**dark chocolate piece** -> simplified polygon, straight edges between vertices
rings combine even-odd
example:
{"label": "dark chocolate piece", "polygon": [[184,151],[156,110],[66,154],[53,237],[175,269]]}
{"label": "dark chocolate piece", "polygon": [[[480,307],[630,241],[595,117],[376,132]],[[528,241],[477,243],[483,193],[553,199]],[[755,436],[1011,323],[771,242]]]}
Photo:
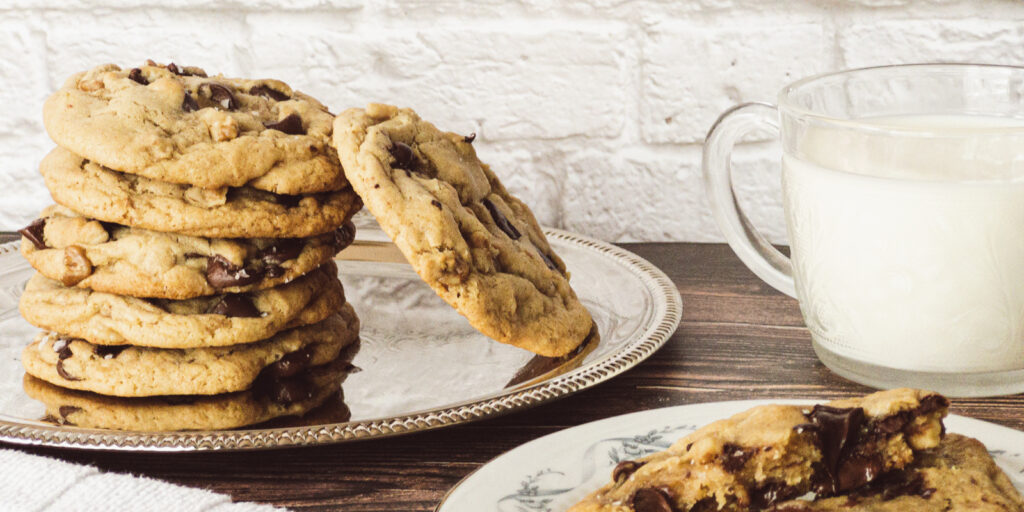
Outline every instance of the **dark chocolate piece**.
{"label": "dark chocolate piece", "polygon": [[207,82],[200,86],[209,89],[209,97],[221,107],[227,110],[236,110],[238,107],[238,103],[234,96],[229,88],[214,82]]}
{"label": "dark chocolate piece", "polygon": [[76,406],[65,405],[58,408],[59,415],[61,416],[62,423],[67,423],[67,417],[74,413],[82,410],[81,408]]}
{"label": "dark chocolate piece", "polygon": [[179,76],[183,75],[183,74],[179,68],[177,67],[175,63],[171,62],[166,67],[166,69],[174,74]]}
{"label": "dark chocolate piece", "polygon": [[666,488],[661,487],[653,488],[639,488],[634,494],[630,502],[631,507],[637,512],[676,512],[676,509],[671,502],[670,491]]}
{"label": "dark chocolate piece", "polygon": [[105,359],[115,358],[122,352],[130,346],[128,345],[95,345],[93,350],[96,355]]}
{"label": "dark chocolate piece", "polygon": [[285,355],[279,360],[265,368],[261,373],[275,379],[280,379],[294,376],[309,367],[312,360],[314,349],[313,345],[305,348]]}
{"label": "dark chocolate piece", "polygon": [[197,100],[187,91],[185,91],[184,97],[181,108],[185,112],[191,112],[199,110],[199,106]]}
{"label": "dark chocolate piece", "polygon": [[647,463],[629,460],[618,462],[613,471],[611,477],[613,482],[617,483],[626,480],[638,469]]}
{"label": "dark chocolate piece", "polygon": [[279,264],[285,261],[293,259],[300,255],[305,244],[302,239],[292,238],[278,239],[272,244],[262,250],[259,254],[259,259],[268,264]]}
{"label": "dark chocolate piece", "polygon": [[473,143],[477,135],[475,132],[473,132],[463,138],[464,142],[469,144]]}
{"label": "dark chocolate piece", "polygon": [[293,113],[276,122],[268,122],[263,125],[268,129],[277,130],[290,135],[305,135],[306,131],[303,126],[301,117],[297,114]]}
{"label": "dark chocolate piece", "polygon": [[215,288],[222,288],[247,285],[258,281],[262,276],[261,274],[252,270],[234,265],[224,257],[219,255],[215,255],[208,258],[206,273],[208,282]]}
{"label": "dark chocolate piece", "polygon": [[443,206],[441,202],[435,199],[431,201],[431,204],[440,210],[443,210]]}
{"label": "dark chocolate piece", "polygon": [[278,91],[264,84],[263,84],[252,87],[249,91],[249,94],[255,95],[278,101],[290,100],[290,96],[280,91]]}
{"label": "dark chocolate piece", "polygon": [[740,471],[753,454],[753,450],[744,448],[738,445],[730,443],[726,443],[722,448],[721,463],[724,469],[731,474]]}
{"label": "dark chocolate piece", "polygon": [[[839,479],[840,467],[851,450],[859,440],[861,428],[866,422],[865,412],[860,408],[838,408],[822,405],[815,405],[808,417],[816,428],[823,456],[822,462],[827,473],[827,481],[823,482],[819,491],[826,494],[830,494],[844,490]],[[851,478],[851,482],[859,479]]]}
{"label": "dark chocolate piece", "polygon": [[[75,377],[66,372],[63,366],[64,357],[60,357],[56,365],[56,370],[59,376],[66,380],[71,381],[79,381],[83,379]],[[70,353],[70,350],[67,351]]]}
{"label": "dark chocolate piece", "polygon": [[338,252],[350,246],[354,242],[356,234],[356,228],[354,224],[351,220],[347,220],[343,225],[334,231],[334,241]]}
{"label": "dark chocolate piece", "polygon": [[47,248],[44,239],[44,229],[46,222],[46,218],[39,218],[34,220],[27,226],[17,231],[21,234],[21,235],[28,239],[37,249],[42,250]]}
{"label": "dark chocolate piece", "polygon": [[401,142],[393,141],[390,149],[390,153],[395,160],[396,167],[408,170],[413,170],[416,159],[415,154],[411,147]]}
{"label": "dark chocolate piece", "polygon": [[128,79],[134,81],[142,85],[148,85],[148,82],[146,78],[142,76],[141,69],[139,68],[134,68],[129,71]]}
{"label": "dark chocolate piece", "polygon": [[781,481],[769,481],[760,487],[751,491],[751,502],[752,508],[757,509],[767,508],[777,502],[792,499],[802,494],[796,488]]}
{"label": "dark chocolate piece", "polygon": [[540,256],[545,263],[548,268],[557,272],[561,273],[561,271],[554,262],[549,256],[539,249],[536,250]]}
{"label": "dark chocolate piece", "polygon": [[485,198],[480,201],[486,208],[490,214],[496,225],[500,229],[511,239],[516,240],[520,238],[521,234],[498,209],[494,203],[487,198]]}
{"label": "dark chocolate piece", "polygon": [[261,313],[248,296],[237,294],[228,294],[210,308],[209,313],[214,314],[224,315],[228,317],[243,317],[247,318],[260,317]]}

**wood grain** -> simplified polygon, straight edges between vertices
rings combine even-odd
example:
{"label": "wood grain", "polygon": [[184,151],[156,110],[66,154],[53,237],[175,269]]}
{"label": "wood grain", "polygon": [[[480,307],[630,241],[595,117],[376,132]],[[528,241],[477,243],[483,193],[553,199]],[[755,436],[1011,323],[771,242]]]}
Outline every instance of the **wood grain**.
{"label": "wood grain", "polygon": [[[677,285],[684,299],[684,322],[665,346],[644,363],[611,381],[559,401],[511,415],[462,426],[389,439],[323,447],[243,453],[168,454],[131,454],[75,451],[38,448],[17,448],[25,451],[93,465],[109,471],[128,472],[231,494],[236,500],[259,501],[307,511],[430,511],[452,485],[493,457],[530,440],[575,425],[615,415],[652,408],[712,401],[761,398],[804,398],[829,399],[866,393],[871,390],[831,374],[814,356],[795,301],[774,291],[749,272],[725,245],[677,244],[624,244],[625,248],[647,259],[665,271]],[[1024,395],[997,398],[956,400],[952,411],[1024,430]]]}

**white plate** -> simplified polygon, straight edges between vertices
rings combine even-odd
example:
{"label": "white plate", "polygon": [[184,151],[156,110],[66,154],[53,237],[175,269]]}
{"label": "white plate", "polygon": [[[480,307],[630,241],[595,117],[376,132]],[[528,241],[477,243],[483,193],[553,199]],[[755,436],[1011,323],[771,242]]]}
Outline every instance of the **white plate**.
{"label": "white plate", "polygon": [[[553,433],[520,446],[492,460],[455,486],[436,508],[436,512],[562,512],[607,481],[612,469],[619,461],[633,459],[668,448],[674,441],[708,423],[766,403],[806,404],[806,401],[778,400],[757,400],[707,403],[655,409],[604,419]],[[1024,432],[969,418],[953,415],[946,419],[947,430],[977,438],[986,444],[996,461],[1009,476],[1018,489],[1024,490]]]}

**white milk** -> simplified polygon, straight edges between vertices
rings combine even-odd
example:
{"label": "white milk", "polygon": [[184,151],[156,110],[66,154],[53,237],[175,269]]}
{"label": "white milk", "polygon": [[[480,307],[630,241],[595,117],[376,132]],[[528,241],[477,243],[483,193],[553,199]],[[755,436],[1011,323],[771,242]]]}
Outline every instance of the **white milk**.
{"label": "white milk", "polygon": [[908,116],[876,119],[879,127],[925,129],[938,137],[890,137],[861,135],[845,130],[810,129],[783,159],[783,183],[797,291],[805,320],[817,342],[842,356],[890,367],[926,371],[994,371],[1024,368],[1024,133],[1011,133],[1007,127],[1024,129],[1024,121],[975,116]]}

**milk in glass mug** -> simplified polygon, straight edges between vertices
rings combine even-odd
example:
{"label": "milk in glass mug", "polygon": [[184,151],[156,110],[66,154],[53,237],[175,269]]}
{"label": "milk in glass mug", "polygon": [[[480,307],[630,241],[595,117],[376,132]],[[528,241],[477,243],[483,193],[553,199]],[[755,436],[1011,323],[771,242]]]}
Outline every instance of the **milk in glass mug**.
{"label": "milk in glass mug", "polygon": [[[1024,392],[1024,68],[983,65],[924,64],[858,69],[804,79],[782,89],[777,105],[745,104],[724,113],[711,129],[705,142],[703,167],[708,196],[718,223],[733,250],[752,271],[772,286],[798,300],[817,355],[832,371],[857,382],[881,388],[906,386],[927,388],[955,396],[981,396]],[[730,176],[730,153],[737,139],[754,129],[777,130],[782,142],[782,193],[792,257],[781,254],[754,229],[736,203]]]}

